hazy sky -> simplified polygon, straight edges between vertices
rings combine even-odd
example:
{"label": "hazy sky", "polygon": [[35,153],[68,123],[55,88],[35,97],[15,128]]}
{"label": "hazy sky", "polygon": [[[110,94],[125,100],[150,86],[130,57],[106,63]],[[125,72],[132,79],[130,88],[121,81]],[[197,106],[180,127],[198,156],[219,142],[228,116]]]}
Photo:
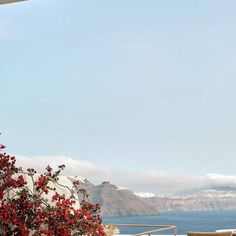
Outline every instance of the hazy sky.
{"label": "hazy sky", "polygon": [[63,156],[89,163],[97,168],[112,169],[127,173],[167,173],[171,175],[204,176],[210,173],[216,173],[224,175],[234,175],[236,163],[236,77],[236,1],[158,0],[83,0],[32,0],[25,2],[0,6],[0,114],[0,129],[2,133],[0,141],[8,146],[8,152],[33,158],[37,156],[45,157],[50,163],[50,156]]}

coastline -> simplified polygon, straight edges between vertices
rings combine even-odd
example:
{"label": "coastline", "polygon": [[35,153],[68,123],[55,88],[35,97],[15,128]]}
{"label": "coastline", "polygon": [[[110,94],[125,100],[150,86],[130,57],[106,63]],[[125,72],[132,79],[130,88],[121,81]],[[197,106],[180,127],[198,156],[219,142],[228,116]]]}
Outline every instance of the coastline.
{"label": "coastline", "polygon": [[[104,224],[113,223],[122,223],[133,224],[131,223],[140,224],[148,224],[173,225],[177,226],[177,235],[185,235],[189,231],[200,231],[213,232],[220,229],[235,228],[236,210],[231,211],[205,211],[183,212],[167,212],[157,216],[133,216],[111,217],[103,217]],[[122,228],[120,228],[121,234],[130,234],[138,232],[138,231]],[[165,235],[171,234],[171,232],[164,232]],[[143,232],[146,230],[144,228]]]}

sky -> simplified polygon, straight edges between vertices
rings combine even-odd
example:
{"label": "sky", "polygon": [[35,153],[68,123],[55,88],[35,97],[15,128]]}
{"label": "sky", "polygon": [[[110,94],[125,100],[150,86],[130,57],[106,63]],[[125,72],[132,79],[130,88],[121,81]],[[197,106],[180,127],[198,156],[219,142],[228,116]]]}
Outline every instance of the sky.
{"label": "sky", "polygon": [[24,2],[0,6],[0,133],[0,143],[7,145],[7,151],[19,157],[19,163],[24,166],[31,165],[41,168],[43,163],[61,164],[66,161],[68,168],[68,173],[82,175],[96,182],[108,179],[118,185],[124,185],[136,191],[174,192],[188,188],[215,184],[236,186],[235,168],[236,164],[236,127],[235,123],[236,79],[236,28],[235,1],[211,0],[204,1],[182,0],[118,0],[85,0],[31,0]]}

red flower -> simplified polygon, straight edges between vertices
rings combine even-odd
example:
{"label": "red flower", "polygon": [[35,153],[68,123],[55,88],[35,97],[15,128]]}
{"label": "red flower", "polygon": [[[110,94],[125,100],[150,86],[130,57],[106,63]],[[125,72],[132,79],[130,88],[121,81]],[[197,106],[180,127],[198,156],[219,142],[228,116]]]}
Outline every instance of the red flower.
{"label": "red flower", "polygon": [[0,144],[0,149],[5,149],[7,147],[2,144]]}
{"label": "red flower", "polygon": [[[1,235],[17,235],[26,236],[31,235],[35,236],[40,235],[51,236],[55,235],[62,236],[69,236],[79,232],[79,235],[106,236],[102,223],[100,215],[99,217],[100,207],[98,204],[93,204],[86,202],[81,202],[81,209],[74,209],[75,201],[72,190],[72,196],[68,198],[58,193],[48,185],[50,181],[56,182],[58,176],[65,166],[61,165],[58,170],[54,172],[50,166],[46,167],[47,172],[40,175],[38,179],[34,181],[35,170],[30,168],[24,173],[22,169],[15,166],[16,161],[14,156],[11,156],[4,153],[0,153],[0,171],[1,175],[0,184],[0,227]],[[53,191],[52,201],[54,205],[50,205],[47,200],[43,197],[43,193],[48,193],[49,191]],[[23,177],[23,173],[31,177],[32,178],[33,190],[28,188],[27,183]],[[0,149],[5,149],[4,145],[0,144]],[[75,184],[77,188],[79,183]],[[85,194],[85,191],[80,191]]]}

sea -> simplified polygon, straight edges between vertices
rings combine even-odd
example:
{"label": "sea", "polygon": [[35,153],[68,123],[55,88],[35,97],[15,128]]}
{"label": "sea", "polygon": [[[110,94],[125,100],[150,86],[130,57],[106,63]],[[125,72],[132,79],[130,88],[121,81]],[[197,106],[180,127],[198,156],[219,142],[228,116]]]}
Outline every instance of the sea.
{"label": "sea", "polygon": [[[161,213],[160,215],[150,216],[140,216],[118,217],[103,217],[103,224],[113,223],[136,224],[145,224],[168,225],[173,225],[177,226],[177,234],[184,235],[189,231],[202,231],[206,232],[218,230],[223,229],[236,229],[236,211],[196,211],[192,212],[171,212]],[[119,227],[121,234],[133,234],[147,231],[147,228],[138,228]],[[160,234],[172,234],[173,230],[159,233]],[[148,230],[152,230],[149,227]]]}

